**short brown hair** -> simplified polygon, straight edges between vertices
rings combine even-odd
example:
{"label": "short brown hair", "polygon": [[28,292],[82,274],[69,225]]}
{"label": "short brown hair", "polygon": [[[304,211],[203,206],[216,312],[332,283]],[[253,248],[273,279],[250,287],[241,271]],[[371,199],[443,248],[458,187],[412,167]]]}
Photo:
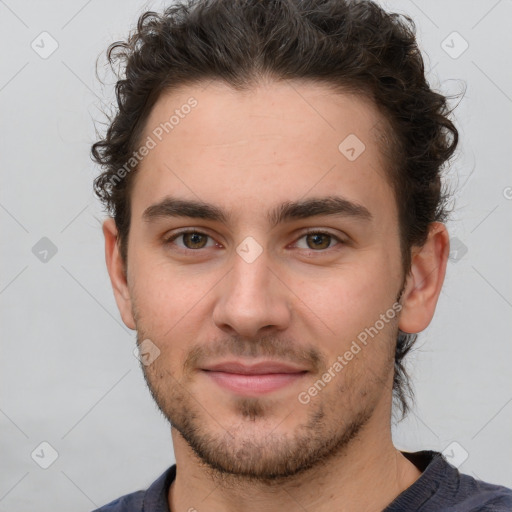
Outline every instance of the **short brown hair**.
{"label": "short brown hair", "polygon": [[[399,215],[401,244],[405,273],[410,269],[410,250],[413,245],[424,245],[431,222],[445,220],[447,195],[442,192],[441,171],[457,146],[458,133],[450,118],[446,97],[432,90],[426,80],[423,59],[416,43],[414,22],[406,16],[386,12],[375,3],[365,0],[183,0],[166,9],[163,13],[147,12],[140,17],[136,28],[126,41],[116,42],[109,47],[107,55],[113,70],[119,64],[124,72],[116,84],[117,109],[104,138],[92,145],[92,158],[105,169],[94,181],[95,192],[116,221],[122,257],[126,263],[130,218],[130,187],[135,172],[129,172],[121,181],[118,174],[137,148],[150,111],[162,93],[184,85],[199,83],[212,79],[221,80],[237,89],[250,88],[263,78],[308,80],[357,93],[373,100],[392,129],[383,142],[383,149],[390,158],[389,177],[395,193]],[[404,416],[409,410],[405,394],[413,394],[402,360],[414,343],[415,336],[400,332],[397,340],[393,389]]]}

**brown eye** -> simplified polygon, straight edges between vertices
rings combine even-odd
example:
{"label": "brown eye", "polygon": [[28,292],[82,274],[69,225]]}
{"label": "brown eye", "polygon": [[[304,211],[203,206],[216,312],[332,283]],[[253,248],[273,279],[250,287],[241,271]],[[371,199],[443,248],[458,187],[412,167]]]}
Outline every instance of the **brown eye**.
{"label": "brown eye", "polygon": [[327,235],[323,233],[315,233],[315,234],[305,236],[308,243],[308,247],[312,249],[327,249],[331,243],[331,239],[330,235]]}
{"label": "brown eye", "polygon": [[[203,233],[195,231],[187,231],[185,232],[181,232],[173,235],[164,242],[168,245],[176,245],[179,249],[190,250],[196,250],[206,248],[208,241],[211,237]],[[181,244],[176,242],[181,239],[182,240]]]}
{"label": "brown eye", "polygon": [[207,236],[199,233],[194,232],[192,233],[186,233],[182,235],[185,246],[190,249],[198,249],[203,248],[206,244]]}
{"label": "brown eye", "polygon": [[320,231],[314,231],[305,232],[295,243],[295,247],[307,251],[322,253],[326,253],[335,248],[335,246],[340,246],[339,249],[345,244],[344,240],[335,235],[328,232]]}
{"label": "brown eye", "polygon": [[329,247],[332,237],[331,235],[324,233],[314,233],[306,235],[307,243],[309,248],[314,249],[326,249]]}

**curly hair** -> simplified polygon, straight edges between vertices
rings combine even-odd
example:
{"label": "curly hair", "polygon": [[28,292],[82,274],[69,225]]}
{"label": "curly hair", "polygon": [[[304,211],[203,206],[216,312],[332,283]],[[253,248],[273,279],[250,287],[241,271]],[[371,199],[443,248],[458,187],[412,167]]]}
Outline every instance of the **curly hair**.
{"label": "curly hair", "polygon": [[[126,162],[133,157],[152,108],[161,94],[182,86],[220,80],[239,90],[248,89],[266,77],[275,80],[307,80],[372,99],[388,126],[379,130],[382,150],[388,164],[387,176],[393,187],[398,209],[401,247],[404,272],[409,273],[412,246],[422,246],[426,241],[430,223],[446,220],[448,195],[442,189],[441,174],[458,143],[458,132],[449,117],[451,113],[446,97],[432,90],[426,80],[423,60],[415,38],[415,24],[409,17],[385,11],[370,0],[180,0],[160,13],[146,12],[140,16],[136,28],[127,39],[110,45],[107,55],[110,66],[121,70],[116,86],[117,108],[104,137],[92,145],[92,157],[104,170],[94,181],[95,192],[115,221],[118,230],[121,255],[126,263],[130,218],[130,189],[137,166],[126,173]],[[416,340],[416,335],[399,332],[396,346],[393,392],[404,417],[409,410],[408,400],[413,394],[403,360]]]}

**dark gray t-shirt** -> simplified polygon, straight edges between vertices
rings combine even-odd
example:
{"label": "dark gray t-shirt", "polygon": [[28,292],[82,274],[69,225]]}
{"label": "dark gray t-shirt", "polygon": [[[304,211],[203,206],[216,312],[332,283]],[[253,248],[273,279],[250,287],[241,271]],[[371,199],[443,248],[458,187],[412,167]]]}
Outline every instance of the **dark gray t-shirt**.
{"label": "dark gray t-shirt", "polygon": [[[383,512],[512,512],[512,489],[484,482],[459,472],[455,467],[448,463],[441,453],[433,451],[421,451],[413,453],[401,452],[422,471],[422,475],[385,508]],[[169,488],[176,475],[176,464],[167,469],[146,491],[139,491],[123,496],[93,512],[170,512],[167,497]]]}

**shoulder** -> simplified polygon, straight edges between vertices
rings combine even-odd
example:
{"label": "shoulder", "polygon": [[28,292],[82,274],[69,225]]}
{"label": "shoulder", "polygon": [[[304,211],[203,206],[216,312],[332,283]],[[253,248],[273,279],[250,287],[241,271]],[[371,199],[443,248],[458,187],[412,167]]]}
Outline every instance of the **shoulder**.
{"label": "shoulder", "polygon": [[93,511],[94,512],[138,512],[142,510],[143,499],[144,497],[145,491],[137,491],[118,498],[103,506]]}
{"label": "shoulder", "polygon": [[512,489],[503,486],[480,480],[469,475],[459,472],[458,468],[452,465],[442,453],[433,451],[423,451],[413,453],[401,452],[421,470],[422,474],[416,482],[402,493],[385,512],[402,512],[406,510],[419,510],[423,512],[512,512]]}
{"label": "shoulder", "polygon": [[465,506],[460,511],[477,512],[508,512],[512,511],[512,489],[499,485],[473,478],[472,476],[465,474],[460,474],[460,494],[463,499],[460,504]]}
{"label": "shoulder", "polygon": [[450,504],[452,506],[447,507],[446,512],[512,512],[512,489],[499,485],[478,479],[464,473],[460,473],[458,469],[452,465],[442,456],[441,461],[445,467],[445,477],[439,489],[442,503]]}
{"label": "shoulder", "polygon": [[93,511],[94,512],[148,512],[160,510],[168,510],[168,505],[167,496],[169,488],[176,475],[176,465],[172,465],[151,484],[147,490],[141,490],[128,494],[124,495]]}

